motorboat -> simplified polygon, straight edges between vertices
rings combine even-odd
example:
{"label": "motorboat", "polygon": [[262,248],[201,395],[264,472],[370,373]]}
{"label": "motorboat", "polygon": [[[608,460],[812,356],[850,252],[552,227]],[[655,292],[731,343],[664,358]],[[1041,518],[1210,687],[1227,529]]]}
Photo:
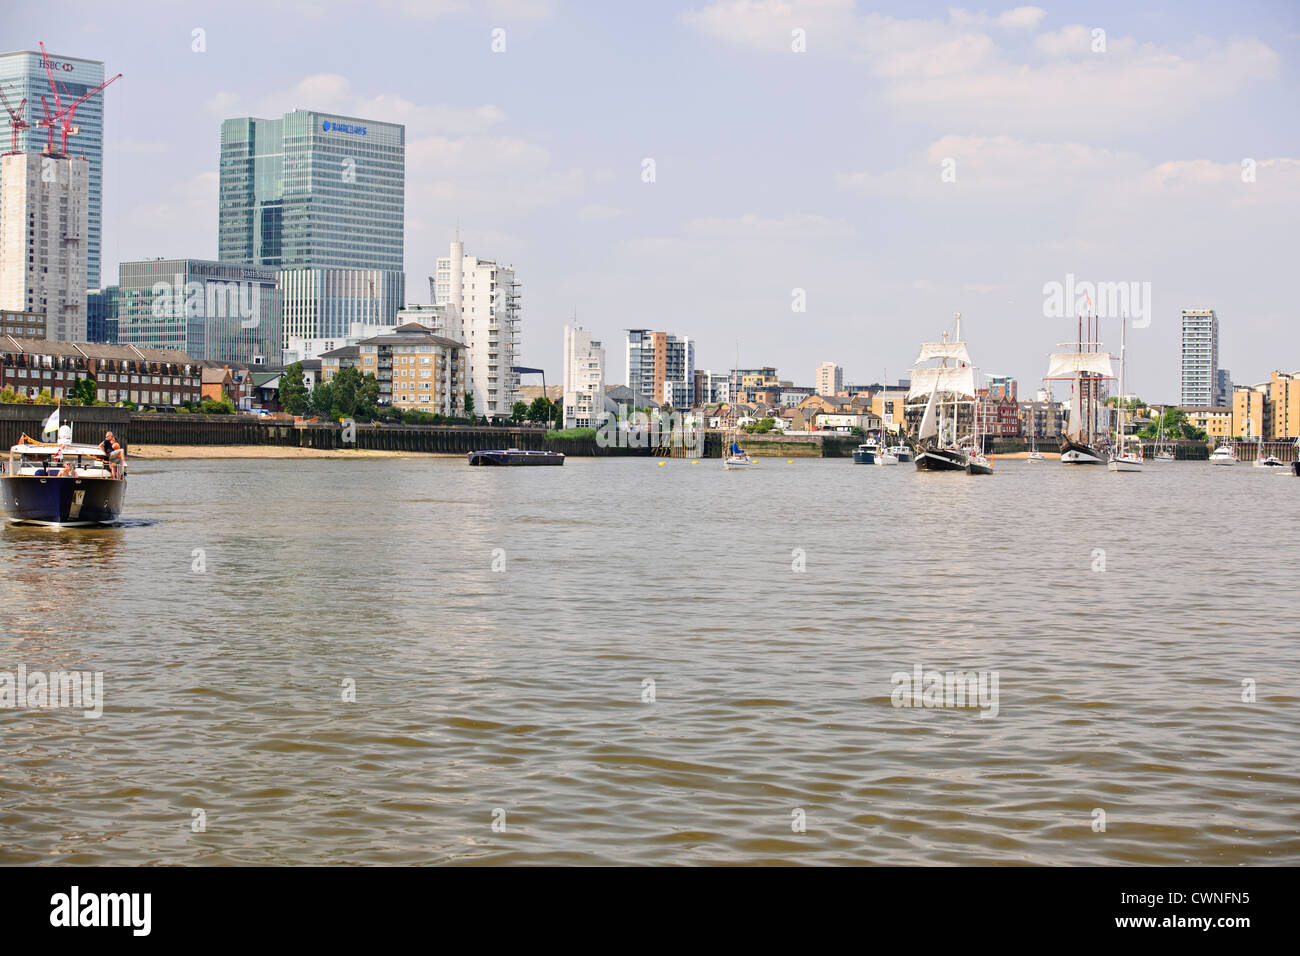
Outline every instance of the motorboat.
{"label": "motorboat", "polygon": [[71,441],[72,426],[63,425],[54,441],[36,441],[23,435],[19,443],[11,447],[0,481],[5,514],[10,522],[59,527],[78,527],[111,524],[117,521],[123,509],[127,479],[125,457],[116,451],[111,457],[100,445],[77,444]]}
{"label": "motorboat", "polygon": [[1215,465],[1233,465],[1237,464],[1239,460],[1232,446],[1225,444],[1221,444],[1209,457],[1209,463]]}

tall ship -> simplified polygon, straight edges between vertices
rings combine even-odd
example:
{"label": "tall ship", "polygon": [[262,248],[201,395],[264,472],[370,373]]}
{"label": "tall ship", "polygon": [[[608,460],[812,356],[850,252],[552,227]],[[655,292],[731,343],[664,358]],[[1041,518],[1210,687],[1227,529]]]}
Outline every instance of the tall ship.
{"label": "tall ship", "polygon": [[973,436],[967,436],[967,443],[962,442],[960,428],[973,429],[976,396],[974,367],[965,343],[961,338],[961,316],[958,312],[953,339],[945,331],[938,342],[923,342],[911,376],[907,400],[913,408],[925,405],[917,435],[916,468],[920,471],[965,471],[969,463],[968,446]]}
{"label": "tall ship", "polygon": [[19,443],[11,448],[0,478],[0,495],[6,515],[11,522],[61,527],[77,527],[115,523],[121,514],[127,481],[125,457],[117,447],[73,443],[71,425],[59,426],[57,411],[46,424],[47,431],[41,442],[23,435]]}
{"label": "tall ship", "polygon": [[1065,464],[1107,464],[1109,457],[1107,442],[1109,412],[1105,404],[1105,383],[1114,379],[1112,357],[1101,349],[1102,342],[1095,340],[1099,320],[1090,314],[1087,318],[1086,335],[1084,316],[1079,316],[1078,341],[1059,344],[1060,351],[1051,354],[1048,373],[1043,378],[1048,381],[1065,381],[1070,383],[1070,405],[1066,434],[1060,438],[1061,461]]}

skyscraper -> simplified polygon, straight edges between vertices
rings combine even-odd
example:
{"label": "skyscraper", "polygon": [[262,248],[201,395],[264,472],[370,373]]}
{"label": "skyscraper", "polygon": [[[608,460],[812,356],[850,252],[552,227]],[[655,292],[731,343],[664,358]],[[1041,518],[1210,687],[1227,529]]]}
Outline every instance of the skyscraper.
{"label": "skyscraper", "polygon": [[1214,406],[1220,398],[1220,382],[1218,374],[1218,328],[1217,315],[1213,309],[1183,309],[1182,314],[1181,366],[1181,406]]}
{"label": "skyscraper", "polygon": [[355,321],[369,325],[392,325],[405,297],[403,264],[404,244],[405,127],[401,125],[308,110],[294,110],[278,119],[236,118],[222,124],[219,199],[219,259],[278,268],[283,296],[283,335],[310,339],[344,335]]}
{"label": "skyscraper", "polygon": [[51,341],[86,342],[87,242],[89,164],[86,159],[31,153],[11,153],[0,158],[0,309],[45,313],[47,336]]}
{"label": "skyscraper", "polygon": [[[97,288],[100,282],[103,163],[103,132],[104,92],[99,92],[78,107],[75,116],[76,131],[67,138],[67,155],[85,159],[89,165],[87,223],[84,238],[87,288]],[[21,115],[28,127],[19,131],[17,146],[19,152],[41,152],[47,141],[48,131],[36,128],[35,123],[42,116],[41,95],[53,109],[50,85],[39,51],[20,51],[0,54],[0,87],[13,109],[26,99]],[[51,68],[59,87],[59,97],[66,105],[102,83],[105,77],[104,63],[100,61],[50,54]],[[8,112],[0,108],[0,150],[9,151],[12,145],[11,122]]]}
{"label": "skyscraper", "polygon": [[465,255],[463,243],[458,238],[450,244],[450,256],[436,259],[435,274],[429,281],[434,304],[447,306],[446,335],[464,343],[467,348],[467,369],[466,390],[473,394],[474,414],[492,417],[509,417],[519,393],[519,376],[515,371],[518,334],[520,291],[513,267],[491,260]]}

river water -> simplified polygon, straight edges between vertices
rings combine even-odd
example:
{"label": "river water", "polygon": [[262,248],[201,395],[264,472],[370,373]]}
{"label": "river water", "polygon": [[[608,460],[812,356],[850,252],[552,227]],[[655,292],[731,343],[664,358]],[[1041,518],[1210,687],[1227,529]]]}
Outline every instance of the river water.
{"label": "river water", "polygon": [[[1294,864],[1300,862],[1300,646],[1296,636],[1296,478],[1179,462],[1125,475],[1055,463],[1002,462],[988,479],[819,460],[766,460],[749,472],[724,472],[719,462],[570,459],[563,468],[469,469],[462,459],[142,462],[132,468],[124,526],[99,530],[0,529],[0,672],[102,671],[103,716],[13,703],[0,709],[0,863],[173,864],[485,863]],[[895,689],[915,670],[985,672],[981,706],[894,706],[923,701]]]}

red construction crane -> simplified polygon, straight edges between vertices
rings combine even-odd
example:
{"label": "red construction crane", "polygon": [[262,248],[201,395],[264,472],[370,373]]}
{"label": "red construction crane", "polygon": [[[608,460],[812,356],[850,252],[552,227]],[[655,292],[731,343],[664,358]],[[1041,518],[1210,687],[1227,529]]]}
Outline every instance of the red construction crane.
{"label": "red construction crane", "polygon": [[13,108],[4,92],[0,88],[0,99],[3,103],[4,109],[9,113],[12,138],[11,153],[18,153],[18,141],[20,131],[31,126],[23,117],[23,111],[27,101],[26,96],[22,99],[17,109]]}
{"label": "red construction crane", "polygon": [[[58,85],[54,78],[52,66],[43,42],[39,42],[43,65],[47,73],[56,109],[52,114],[43,94],[41,99],[44,116],[36,122],[35,126],[48,129],[48,137],[45,155],[67,156],[67,137],[80,131],[74,123],[76,109],[87,100],[104,89],[123,75],[119,73],[86,93],[75,101],[65,106],[60,99]],[[55,129],[57,125],[61,135],[60,149],[55,150]]]}

